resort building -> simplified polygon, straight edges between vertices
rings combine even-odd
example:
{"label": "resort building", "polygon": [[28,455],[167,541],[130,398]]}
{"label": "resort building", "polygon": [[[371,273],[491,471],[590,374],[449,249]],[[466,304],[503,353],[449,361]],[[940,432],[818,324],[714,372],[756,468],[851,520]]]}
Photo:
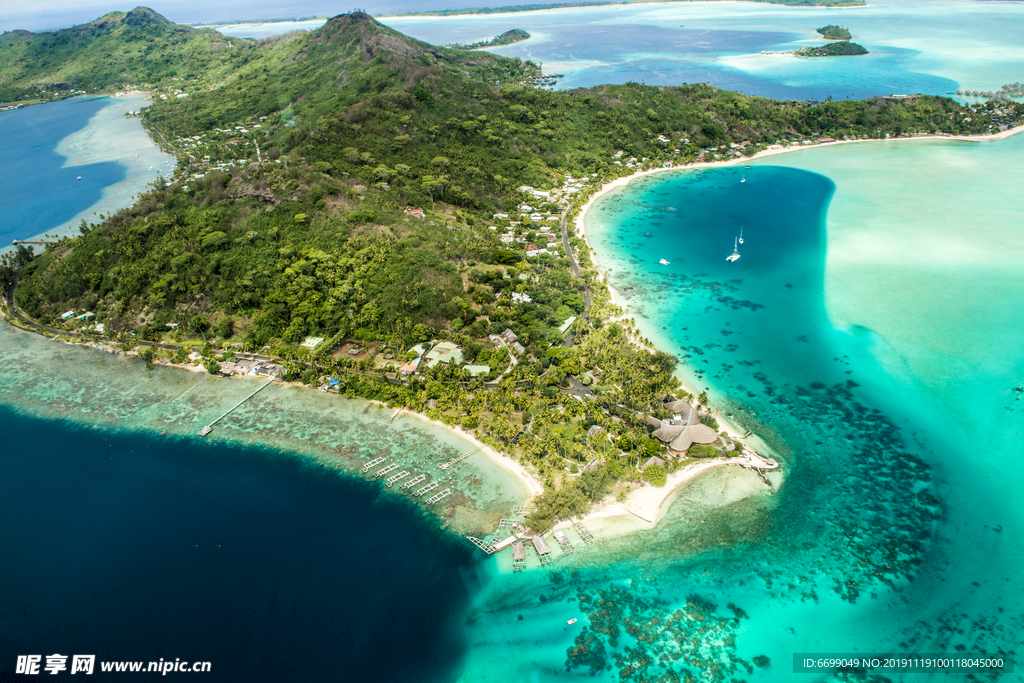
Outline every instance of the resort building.
{"label": "resort building", "polygon": [[647,418],[647,424],[655,428],[652,436],[667,444],[670,451],[674,454],[683,454],[692,444],[712,444],[719,438],[717,432],[712,428],[700,423],[698,410],[686,401],[681,400],[664,404],[666,408],[674,413],[674,417],[667,420],[661,420],[651,417]]}

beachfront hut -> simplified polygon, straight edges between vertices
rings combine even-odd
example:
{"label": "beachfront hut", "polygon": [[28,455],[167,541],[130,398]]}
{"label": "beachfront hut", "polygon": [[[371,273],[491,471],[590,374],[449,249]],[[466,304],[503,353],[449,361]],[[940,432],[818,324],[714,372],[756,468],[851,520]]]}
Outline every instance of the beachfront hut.
{"label": "beachfront hut", "polygon": [[513,559],[513,570],[516,572],[521,571],[525,565],[525,556],[524,543],[521,541],[512,545]]}
{"label": "beachfront hut", "polygon": [[542,564],[547,564],[550,560],[550,556],[551,550],[540,536],[534,536],[531,540],[540,558]]}
{"label": "beachfront hut", "polygon": [[656,456],[652,456],[640,466],[642,470],[652,465],[664,465],[664,460]]}

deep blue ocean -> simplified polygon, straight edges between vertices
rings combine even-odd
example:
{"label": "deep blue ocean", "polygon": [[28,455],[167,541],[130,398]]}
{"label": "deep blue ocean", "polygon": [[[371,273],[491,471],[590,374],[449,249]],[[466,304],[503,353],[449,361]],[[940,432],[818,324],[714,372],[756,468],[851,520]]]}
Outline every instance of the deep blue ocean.
{"label": "deep blue ocean", "polygon": [[16,654],[95,654],[98,660],[166,660],[211,661],[211,681],[448,681],[464,649],[457,624],[479,583],[470,546],[442,533],[411,504],[383,498],[378,487],[269,450],[213,446],[193,438],[176,439],[79,427],[70,422],[36,419],[0,406],[0,427],[5,439],[0,454],[0,497],[4,509],[0,532],[0,672],[13,672]]}
{"label": "deep blue ocean", "polygon": [[72,218],[99,201],[105,188],[124,179],[127,169],[117,162],[105,162],[64,168],[65,158],[54,151],[61,140],[85,127],[92,116],[113,101],[108,98],[75,98],[0,113],[0,157],[5,161],[0,166],[0,197],[3,209],[0,213],[0,246],[8,246],[13,239],[27,239]]}

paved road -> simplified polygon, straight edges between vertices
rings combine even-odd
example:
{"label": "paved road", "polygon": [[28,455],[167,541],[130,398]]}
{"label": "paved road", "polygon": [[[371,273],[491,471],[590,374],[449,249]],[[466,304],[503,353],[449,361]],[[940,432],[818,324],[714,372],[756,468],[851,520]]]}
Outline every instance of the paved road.
{"label": "paved road", "polygon": [[[571,266],[573,273],[576,277],[581,277],[581,272],[577,261],[571,248],[567,231],[567,214],[563,214],[560,224],[562,241],[565,251],[571,262]],[[592,305],[592,301],[589,289],[584,286],[584,305],[586,310]],[[573,336],[570,332],[566,337],[562,345],[564,347],[572,346]],[[581,316],[586,321],[588,318],[588,314],[585,309]]]}

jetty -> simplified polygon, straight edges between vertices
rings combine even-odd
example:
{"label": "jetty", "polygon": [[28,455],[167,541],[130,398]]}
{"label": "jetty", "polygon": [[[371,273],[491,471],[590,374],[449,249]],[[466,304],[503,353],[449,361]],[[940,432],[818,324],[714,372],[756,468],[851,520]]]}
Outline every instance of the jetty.
{"label": "jetty", "polygon": [[565,533],[559,530],[554,532],[553,536],[560,546],[560,547],[564,554],[573,554],[574,548]]}
{"label": "jetty", "polygon": [[373,476],[379,478],[384,476],[398,468],[400,466],[396,463],[391,463],[391,464],[375,472]]}
{"label": "jetty", "polygon": [[391,416],[390,421],[392,421],[398,417],[405,409],[404,407],[405,406],[401,407]]}
{"label": "jetty", "polygon": [[395,483],[408,476],[411,473],[407,470],[405,470],[388,478],[386,482],[386,488],[391,488]]}
{"label": "jetty", "polygon": [[371,469],[385,462],[386,458],[382,457],[378,457],[365,464],[363,467],[363,473],[367,473]]}
{"label": "jetty", "polygon": [[417,497],[421,496],[431,491],[439,486],[439,481],[432,481],[430,483],[415,491],[413,495]]}
{"label": "jetty", "polygon": [[475,537],[467,536],[466,538],[479,548],[489,555],[495,552],[495,541],[485,541]]}
{"label": "jetty", "polygon": [[227,411],[201,429],[198,434],[201,436],[206,436],[211,432],[214,425],[229,414],[258,393],[274,381],[270,380],[251,393]]}
{"label": "jetty", "polygon": [[418,484],[426,480],[427,476],[422,474],[401,485],[400,489],[405,490],[409,489]]}
{"label": "jetty", "polygon": [[588,544],[592,544],[594,540],[593,537],[587,529],[583,526],[581,522],[574,522],[573,525],[574,528],[580,536],[584,543]]}
{"label": "jetty", "polygon": [[427,499],[426,502],[428,504],[432,504],[440,501],[452,493],[450,488],[447,488],[439,493]]}
{"label": "jetty", "polygon": [[482,450],[482,446],[461,455],[447,462],[443,463],[438,466],[441,470],[447,471],[451,466],[479,451]]}

